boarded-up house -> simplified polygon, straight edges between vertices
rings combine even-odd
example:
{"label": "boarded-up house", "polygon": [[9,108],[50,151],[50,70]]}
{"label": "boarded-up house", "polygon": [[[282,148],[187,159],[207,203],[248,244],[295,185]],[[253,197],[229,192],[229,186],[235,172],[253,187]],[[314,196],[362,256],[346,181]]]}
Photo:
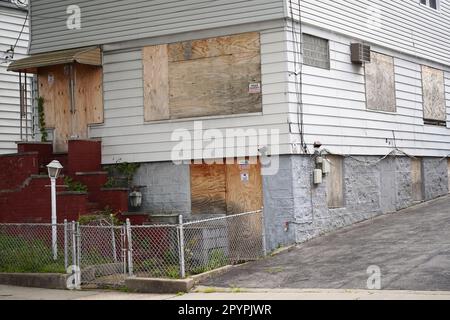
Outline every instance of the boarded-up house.
{"label": "boarded-up house", "polygon": [[[179,1],[62,1],[34,0],[31,4],[31,57],[13,64],[10,70],[37,74],[39,95],[44,98],[47,129],[51,130],[55,151],[65,152],[70,139],[101,139],[103,164],[125,162],[142,164],[134,179],[136,185],[145,186],[142,210],[151,214],[183,214],[190,217],[230,214],[264,208],[267,242],[270,248],[307,239],[324,232],[448,193],[448,172],[447,157],[450,153],[449,109],[450,105],[450,1],[393,0],[317,1],[313,0]],[[313,156],[315,141],[321,141],[321,157]],[[314,169],[324,169],[321,184],[318,172],[313,180]],[[179,143],[190,137],[188,151]]]}

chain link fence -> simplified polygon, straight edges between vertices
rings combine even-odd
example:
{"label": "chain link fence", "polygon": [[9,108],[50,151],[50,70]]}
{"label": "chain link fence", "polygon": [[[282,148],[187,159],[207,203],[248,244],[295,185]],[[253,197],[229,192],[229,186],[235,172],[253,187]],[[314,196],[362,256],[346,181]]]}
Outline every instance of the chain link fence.
{"label": "chain link fence", "polygon": [[83,225],[74,222],[55,225],[47,224],[0,224],[0,272],[64,273],[68,270],[81,270],[80,281],[83,286],[121,286],[126,278],[132,276],[158,278],[171,278],[175,279],[202,273],[228,265],[259,259],[265,255],[264,226],[262,210],[234,215],[210,219],[184,222],[181,216],[178,224],[170,225],[153,225],[131,226],[128,220],[122,227],[106,223],[98,223]]}
{"label": "chain link fence", "polygon": [[[16,272],[25,273],[65,273],[69,263],[68,260],[72,260],[72,254],[67,250],[69,246],[72,246],[72,242],[68,235],[68,229],[69,225],[65,224],[52,225],[50,224],[0,224],[0,272],[12,273]],[[52,236],[54,232],[56,237]]]}

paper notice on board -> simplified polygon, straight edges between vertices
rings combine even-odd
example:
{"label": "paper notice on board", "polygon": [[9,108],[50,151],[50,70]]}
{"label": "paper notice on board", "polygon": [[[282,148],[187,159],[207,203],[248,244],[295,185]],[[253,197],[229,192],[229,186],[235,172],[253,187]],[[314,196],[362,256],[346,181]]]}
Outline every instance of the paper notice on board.
{"label": "paper notice on board", "polygon": [[249,86],[249,94],[257,94],[261,93],[261,83],[250,83]]}

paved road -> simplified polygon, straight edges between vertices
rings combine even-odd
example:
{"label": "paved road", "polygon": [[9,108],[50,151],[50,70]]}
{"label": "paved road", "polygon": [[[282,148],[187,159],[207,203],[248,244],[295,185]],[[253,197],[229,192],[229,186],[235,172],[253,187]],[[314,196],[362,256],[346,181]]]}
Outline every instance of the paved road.
{"label": "paved road", "polygon": [[372,265],[381,267],[381,289],[401,290],[450,291],[450,197],[445,197],[393,214],[383,216],[336,232],[301,245],[288,252],[260,261],[237,267],[221,276],[203,283],[203,285],[217,287],[260,288],[317,288],[340,289],[367,289],[367,268]]}
{"label": "paved road", "polygon": [[184,295],[141,294],[106,291],[81,291],[55,290],[17,287],[0,285],[0,300],[187,300],[191,301],[222,300],[250,300],[263,301],[286,300],[450,300],[450,292],[423,292],[401,291],[378,291],[356,290],[301,290],[297,289],[293,290],[284,289],[280,290],[268,290],[264,289],[260,290],[256,289],[243,292],[214,292],[207,288],[199,288],[194,292]]}

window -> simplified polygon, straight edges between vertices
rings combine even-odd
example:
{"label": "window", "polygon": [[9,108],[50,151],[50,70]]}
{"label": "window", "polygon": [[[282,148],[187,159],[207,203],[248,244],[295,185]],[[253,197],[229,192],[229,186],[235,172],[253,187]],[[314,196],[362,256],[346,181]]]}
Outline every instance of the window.
{"label": "window", "polygon": [[343,189],[344,185],[343,176],[343,157],[340,156],[328,155],[326,160],[330,162],[330,173],[327,178],[327,190],[328,208],[340,208],[344,206],[344,193]]}
{"label": "window", "polygon": [[329,41],[326,39],[324,39],[307,34],[303,34],[303,61],[305,65],[326,69],[330,69],[330,64]]}
{"label": "window", "polygon": [[396,112],[395,80],[394,67],[394,59],[390,56],[385,55],[371,51],[371,62],[365,64],[366,97],[367,103],[367,108],[371,110],[389,112]]}
{"label": "window", "polygon": [[447,117],[446,110],[445,90],[444,79],[444,71],[426,66],[422,66],[422,78],[423,98],[424,124],[446,126]]}
{"label": "window", "polygon": [[420,3],[429,7],[433,9],[438,9],[438,0],[420,0]]}

